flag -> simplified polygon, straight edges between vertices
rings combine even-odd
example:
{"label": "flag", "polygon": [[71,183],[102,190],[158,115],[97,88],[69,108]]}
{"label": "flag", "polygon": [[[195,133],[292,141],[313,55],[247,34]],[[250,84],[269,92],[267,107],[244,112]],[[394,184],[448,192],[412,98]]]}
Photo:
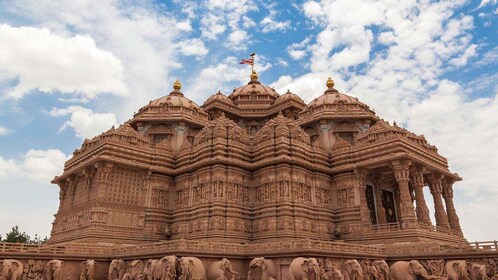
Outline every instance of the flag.
{"label": "flag", "polygon": [[254,59],[252,58],[248,59],[241,59],[243,60],[239,63],[241,64],[245,64],[254,65]]}

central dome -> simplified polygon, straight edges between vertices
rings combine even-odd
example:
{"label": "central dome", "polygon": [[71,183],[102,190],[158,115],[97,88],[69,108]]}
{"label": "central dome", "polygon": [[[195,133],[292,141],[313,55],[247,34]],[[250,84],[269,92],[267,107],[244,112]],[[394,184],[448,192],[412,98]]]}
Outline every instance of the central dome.
{"label": "central dome", "polygon": [[280,95],[274,89],[264,85],[258,80],[258,75],[254,69],[251,74],[251,79],[248,84],[234,89],[232,93],[228,96],[232,101],[236,105],[249,105],[249,103],[255,105],[261,105],[262,103],[266,103],[271,106]]}

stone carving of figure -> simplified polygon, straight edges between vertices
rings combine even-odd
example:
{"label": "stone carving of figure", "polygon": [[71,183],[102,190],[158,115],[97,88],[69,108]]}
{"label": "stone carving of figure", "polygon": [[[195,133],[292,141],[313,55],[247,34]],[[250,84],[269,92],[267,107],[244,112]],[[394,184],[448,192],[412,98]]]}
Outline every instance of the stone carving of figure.
{"label": "stone carving of figure", "polygon": [[218,261],[216,261],[210,264],[207,271],[207,279],[210,280],[229,280],[227,276],[227,272],[230,272],[231,276],[231,278],[230,279],[239,278],[240,274],[240,273],[233,270],[231,264],[231,263],[228,259],[224,258],[222,260]]}

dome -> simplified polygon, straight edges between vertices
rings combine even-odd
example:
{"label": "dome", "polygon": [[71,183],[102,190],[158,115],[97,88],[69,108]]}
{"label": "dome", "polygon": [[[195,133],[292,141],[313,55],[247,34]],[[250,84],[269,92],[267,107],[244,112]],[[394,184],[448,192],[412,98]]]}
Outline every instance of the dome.
{"label": "dome", "polygon": [[365,119],[376,120],[378,119],[374,111],[371,110],[369,106],[361,102],[356,98],[339,92],[338,90],[334,88],[334,81],[330,78],[326,82],[327,89],[324,94],[313,100],[300,112],[300,118],[305,119],[305,122],[307,122],[319,119]]}
{"label": "dome", "polygon": [[195,109],[200,110],[200,107],[194,102],[186,98],[180,90],[181,88],[181,83],[177,80],[174,85],[173,87],[174,89],[169,95],[161,97],[152,101],[147,105],[150,106],[163,106],[166,104],[167,106],[182,107],[188,109]]}
{"label": "dome", "polygon": [[341,103],[342,105],[351,104],[357,104],[363,107],[368,107],[367,105],[361,102],[357,98],[341,93],[334,88],[334,82],[330,77],[327,81],[327,89],[324,94],[310,102],[307,107],[318,107],[324,105],[333,104],[337,104]]}
{"label": "dome", "polygon": [[276,103],[279,103],[284,102],[288,100],[294,100],[300,103],[305,104],[303,100],[297,95],[293,93],[288,90],[285,94],[281,95],[276,101]]}
{"label": "dome", "polygon": [[279,95],[274,89],[264,85],[258,80],[258,75],[254,69],[251,75],[251,81],[246,85],[237,88],[228,96],[234,103],[238,103],[238,101],[244,101],[249,99],[248,97],[252,95],[257,95],[261,97],[256,100],[261,101],[273,101],[279,97]]}
{"label": "dome", "polygon": [[194,102],[185,97],[181,91],[181,83],[177,80],[173,86],[173,91],[167,95],[151,101],[147,105],[143,107],[135,114],[131,124],[134,124],[138,122],[149,121],[161,121],[165,120],[172,121],[180,121],[182,120],[187,121],[201,125],[207,121],[208,117],[207,113],[199,106]]}
{"label": "dome", "polygon": [[218,91],[217,93],[209,97],[204,103],[204,105],[215,101],[220,101],[225,103],[229,103],[232,104],[232,101],[226,96],[221,93],[221,91]]}

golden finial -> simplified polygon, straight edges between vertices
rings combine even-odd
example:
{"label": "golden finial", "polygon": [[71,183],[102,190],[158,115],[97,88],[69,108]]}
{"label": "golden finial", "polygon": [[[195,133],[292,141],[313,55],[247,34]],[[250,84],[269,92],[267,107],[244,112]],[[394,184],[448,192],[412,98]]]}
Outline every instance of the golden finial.
{"label": "golden finial", "polygon": [[173,85],[173,89],[176,90],[180,90],[182,86],[181,82],[178,80],[177,79]]}
{"label": "golden finial", "polygon": [[257,73],[253,68],[252,73],[250,77],[251,77],[251,80],[258,80],[258,75]]}
{"label": "golden finial", "polygon": [[329,77],[326,83],[327,88],[333,88],[335,84],[331,77]]}

